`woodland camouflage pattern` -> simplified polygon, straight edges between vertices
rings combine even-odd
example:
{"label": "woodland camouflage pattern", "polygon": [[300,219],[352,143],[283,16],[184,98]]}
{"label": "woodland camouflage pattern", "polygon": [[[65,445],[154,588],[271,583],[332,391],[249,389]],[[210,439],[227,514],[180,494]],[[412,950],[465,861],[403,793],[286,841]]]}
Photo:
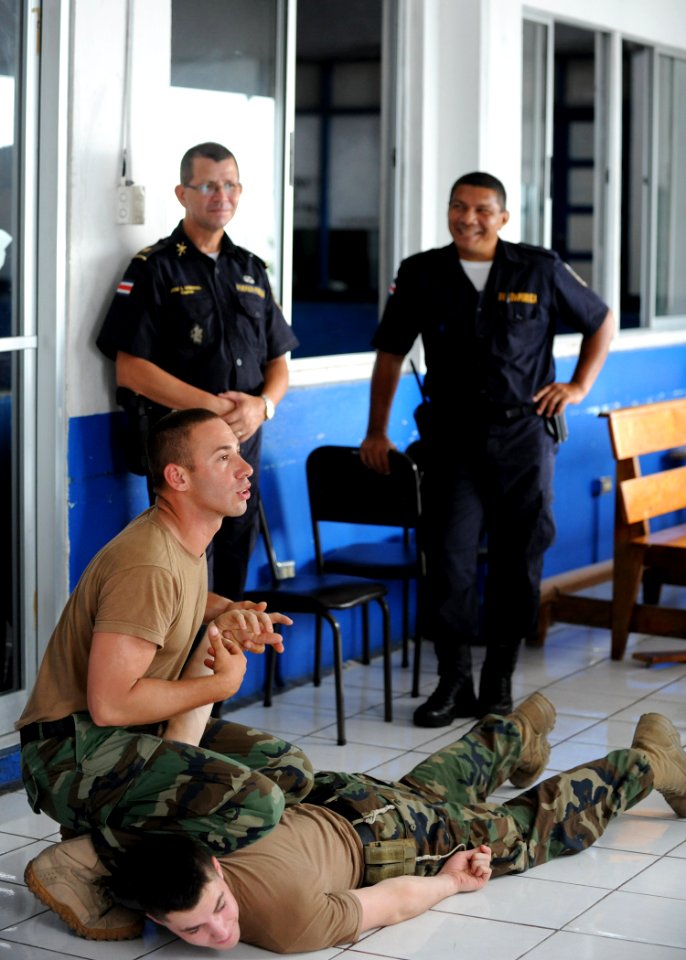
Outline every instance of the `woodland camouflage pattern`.
{"label": "woodland camouflage pattern", "polygon": [[652,790],[653,773],[643,753],[632,749],[617,750],[604,757],[548,779],[505,803],[490,803],[485,799],[507,780],[520,761],[521,745],[519,727],[504,717],[489,716],[476,726],[468,735],[428,758],[399,780],[389,784],[369,776],[329,772],[316,773],[314,787],[306,802],[329,807],[352,822],[365,821],[357,827],[363,841],[413,837],[417,850],[416,875],[430,875],[439,871],[442,861],[460,845],[470,849],[485,843],[493,849],[493,876],[520,872],[559,856],[580,852],[598,839],[613,818],[639,801]]}
{"label": "woodland camouflage pattern", "polygon": [[95,726],[87,714],[75,714],[75,737],[30,742],[22,749],[22,771],[29,802],[36,813],[40,809],[74,833],[91,833],[101,856],[109,860],[108,847],[123,849],[135,832],[181,832],[211,847],[217,854],[231,852],[259,839],[273,829],[286,806],[303,800],[311,788],[313,776],[309,760],[298,748],[269,734],[237,724],[211,719],[199,747],[161,739],[156,735],[125,728]]}

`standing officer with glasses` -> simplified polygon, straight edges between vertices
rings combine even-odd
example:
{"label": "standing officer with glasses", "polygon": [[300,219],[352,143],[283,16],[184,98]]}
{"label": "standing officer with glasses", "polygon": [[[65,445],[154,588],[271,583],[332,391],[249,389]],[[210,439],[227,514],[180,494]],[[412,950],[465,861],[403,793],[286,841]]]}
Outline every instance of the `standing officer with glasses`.
{"label": "standing officer with glasses", "polygon": [[[119,284],[97,341],[98,348],[116,364],[117,398],[129,415],[133,442],[130,469],[146,474],[145,441],[148,428],[171,409],[205,408],[219,415],[230,426],[241,444],[241,454],[253,468],[253,490],[258,484],[262,423],[272,417],[288,386],[287,353],[299,344],[274,300],[263,260],[233,243],[223,230],[236,211],[242,190],[236,158],[226,147],[209,141],[188,149],[180,164],[180,182],[174,191],[186,214],[171,235],[136,253]],[[258,530],[257,498],[253,496],[243,517],[225,520],[213,541],[210,557],[210,584],[215,593],[238,600],[244,589],[248,563]]]}

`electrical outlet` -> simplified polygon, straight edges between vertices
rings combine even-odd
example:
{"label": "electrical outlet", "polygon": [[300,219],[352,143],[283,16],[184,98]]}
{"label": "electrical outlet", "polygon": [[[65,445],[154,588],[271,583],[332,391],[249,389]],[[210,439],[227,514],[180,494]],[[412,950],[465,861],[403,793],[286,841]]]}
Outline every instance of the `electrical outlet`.
{"label": "electrical outlet", "polygon": [[121,224],[145,224],[145,189],[143,185],[125,184],[117,187],[116,208],[116,223]]}
{"label": "electrical outlet", "polygon": [[592,496],[597,497],[610,493],[613,489],[613,480],[611,476],[600,476],[592,481],[591,488]]}
{"label": "electrical outlet", "polygon": [[276,561],[277,573],[277,580],[283,580],[290,579],[295,577],[296,573],[295,561],[290,560],[286,561]]}
{"label": "electrical outlet", "polygon": [[599,490],[601,495],[610,493],[613,489],[613,482],[611,476],[601,476],[599,479]]}

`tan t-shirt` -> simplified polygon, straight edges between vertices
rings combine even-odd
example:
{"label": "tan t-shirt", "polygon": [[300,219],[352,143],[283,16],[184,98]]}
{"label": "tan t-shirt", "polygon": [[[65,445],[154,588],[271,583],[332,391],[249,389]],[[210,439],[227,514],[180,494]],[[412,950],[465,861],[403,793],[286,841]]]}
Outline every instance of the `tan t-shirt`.
{"label": "tan t-shirt", "polygon": [[364,868],[361,842],[352,825],[333,811],[305,803],[286,808],[280,822],[270,834],[245,848],[220,859],[224,876],[238,903],[241,940],[279,953],[315,950],[357,940],[361,932],[362,910],[360,902],[351,891],[361,884]]}
{"label": "tan t-shirt", "polygon": [[207,602],[207,567],[205,555],[198,557],[191,555],[159,520],[157,508],[152,507],[133,520],[122,532],[102,548],[87,567],[74,590],[50,639],[32,692],[16,728],[35,721],[59,719],[73,713],[87,710],[86,686],[89,653],[94,632],[121,633],[146,639],[158,648],[145,676],[174,680],[178,678],[193,640],[202,622]]}

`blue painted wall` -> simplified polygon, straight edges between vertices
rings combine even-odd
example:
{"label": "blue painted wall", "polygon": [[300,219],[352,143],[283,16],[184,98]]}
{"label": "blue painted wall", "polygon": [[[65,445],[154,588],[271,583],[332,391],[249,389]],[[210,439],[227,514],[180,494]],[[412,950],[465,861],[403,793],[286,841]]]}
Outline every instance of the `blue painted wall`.
{"label": "blue painted wall", "polygon": [[[555,486],[555,508],[558,531],[556,542],[546,555],[545,574],[549,575],[611,557],[614,496],[597,494],[597,478],[615,475],[605,420],[597,415],[601,409],[656,401],[686,395],[686,346],[612,353],[586,403],[568,410],[570,438],[559,450]],[[279,559],[295,560],[299,572],[311,570],[313,549],[305,479],[305,460],[311,449],[324,443],[358,445],[366,429],[369,388],[367,381],[292,389],[279,407],[277,418],[265,426],[262,488]],[[121,455],[122,414],[117,413],[71,419],[69,435],[70,498],[70,581],[72,589],[92,555],[148,503],[144,479],[127,474]],[[287,651],[279,661],[284,680],[305,678],[312,670],[313,624],[303,617],[288,633]],[[417,438],[412,412],[418,401],[417,387],[411,375],[402,379],[391,417],[390,436],[401,449]],[[358,611],[341,616],[348,658],[360,655],[361,625]],[[260,692],[263,669],[252,659],[242,692],[247,698]],[[266,560],[260,544],[252,560],[248,586],[253,587],[267,576]],[[391,590],[395,639],[399,643],[400,589]],[[446,437],[446,466],[449,470],[452,449],[459,444],[460,420],[456,414],[454,437]],[[575,360],[563,359],[558,362],[558,379],[570,378]],[[341,543],[349,531],[330,529]],[[349,534],[359,540],[359,530]]]}

